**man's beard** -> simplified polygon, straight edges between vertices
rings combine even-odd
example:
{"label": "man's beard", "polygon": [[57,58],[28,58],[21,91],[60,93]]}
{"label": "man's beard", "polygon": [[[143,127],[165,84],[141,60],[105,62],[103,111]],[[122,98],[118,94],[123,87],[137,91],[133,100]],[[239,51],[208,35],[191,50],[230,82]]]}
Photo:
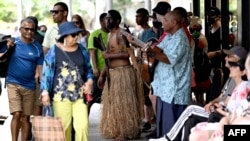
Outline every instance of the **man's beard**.
{"label": "man's beard", "polygon": [[116,23],[114,22],[110,22],[112,23],[108,23],[107,26],[108,29],[112,29],[116,27]]}

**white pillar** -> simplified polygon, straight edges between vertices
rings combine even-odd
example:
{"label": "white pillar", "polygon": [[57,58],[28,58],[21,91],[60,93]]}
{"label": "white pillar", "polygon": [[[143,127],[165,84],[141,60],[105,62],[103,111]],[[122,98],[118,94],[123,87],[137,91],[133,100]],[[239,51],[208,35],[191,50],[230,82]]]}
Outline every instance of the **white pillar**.
{"label": "white pillar", "polygon": [[20,23],[23,18],[23,14],[22,10],[23,12],[22,4],[22,0],[18,0],[17,2],[18,12],[18,24],[20,24]]}
{"label": "white pillar", "polygon": [[109,10],[113,8],[113,4],[112,6],[113,3],[113,0],[107,0],[107,10]]}
{"label": "white pillar", "polygon": [[149,12],[150,14],[152,9],[151,6],[151,0],[145,0],[145,7]]}
{"label": "white pillar", "polygon": [[[108,9],[109,11],[110,4],[109,2],[113,0],[108,0],[104,1],[100,0],[96,0],[95,9],[95,23],[94,27],[95,29],[100,28],[99,17],[103,12],[107,12]],[[111,4],[112,6],[112,3]]]}
{"label": "white pillar", "polygon": [[72,0],[65,0],[63,1],[67,4],[68,8],[68,18],[67,16],[68,21],[71,21],[72,13]]}

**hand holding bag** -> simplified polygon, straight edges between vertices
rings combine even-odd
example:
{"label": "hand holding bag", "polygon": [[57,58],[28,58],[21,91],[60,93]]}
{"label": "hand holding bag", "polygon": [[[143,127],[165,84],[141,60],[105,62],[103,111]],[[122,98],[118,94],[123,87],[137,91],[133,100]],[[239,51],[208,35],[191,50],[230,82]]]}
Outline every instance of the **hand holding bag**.
{"label": "hand holding bag", "polygon": [[44,106],[43,109],[43,116],[35,116],[31,118],[32,124],[33,134],[36,141],[65,141],[65,135],[61,118],[57,117],[53,117],[53,110],[52,106]]}

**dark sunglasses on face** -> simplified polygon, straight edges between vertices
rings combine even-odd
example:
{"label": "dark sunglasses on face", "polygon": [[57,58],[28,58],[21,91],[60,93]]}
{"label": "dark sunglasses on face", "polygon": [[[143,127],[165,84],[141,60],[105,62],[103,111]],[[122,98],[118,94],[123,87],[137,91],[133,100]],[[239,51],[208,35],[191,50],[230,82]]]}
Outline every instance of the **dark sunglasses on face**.
{"label": "dark sunglasses on face", "polygon": [[74,38],[80,34],[78,33],[74,33],[70,34],[73,38]]}
{"label": "dark sunglasses on face", "polygon": [[228,62],[230,66],[235,67],[239,66],[240,65],[236,62],[232,62],[230,61]]}
{"label": "dark sunglasses on face", "polygon": [[230,61],[228,62],[231,67],[239,67],[242,72],[244,70],[244,66],[242,65],[240,61],[236,62],[232,62]]}
{"label": "dark sunglasses on face", "polygon": [[75,24],[80,24],[80,22],[78,21],[71,21]]}
{"label": "dark sunglasses on face", "polygon": [[20,27],[23,29],[27,32],[29,31],[34,32],[36,31],[34,30],[36,29],[32,28]]}
{"label": "dark sunglasses on face", "polygon": [[63,12],[65,10],[50,10],[50,13],[53,14],[58,14],[59,12]]}

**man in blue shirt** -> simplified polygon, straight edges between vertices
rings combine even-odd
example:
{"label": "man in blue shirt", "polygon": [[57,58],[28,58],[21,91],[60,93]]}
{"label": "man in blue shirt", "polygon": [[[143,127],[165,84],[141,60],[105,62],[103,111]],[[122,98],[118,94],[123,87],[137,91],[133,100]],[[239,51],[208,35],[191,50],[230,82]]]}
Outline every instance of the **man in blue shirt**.
{"label": "man in blue shirt", "polygon": [[[176,11],[172,11],[163,16],[157,14],[163,25],[164,29],[168,34],[162,41],[162,42],[157,45],[159,47],[151,47],[146,50],[148,56],[153,57],[160,62],[158,62],[155,69],[153,82],[151,84],[153,94],[157,96],[156,113],[157,122],[156,120],[157,133],[157,138],[162,136],[169,131],[188,104],[189,102],[189,97],[191,89],[191,71],[192,67],[191,62],[190,45],[187,37],[182,27],[181,18],[180,12]],[[156,51],[157,48],[162,51]]]}
{"label": "man in blue shirt", "polygon": [[35,29],[35,25],[33,20],[27,18],[22,20],[19,30],[22,36],[15,38],[15,43],[12,39],[8,39],[7,46],[3,47],[0,51],[1,55],[5,53],[9,48],[15,48],[10,58],[9,63],[6,80],[7,84],[7,88],[9,103],[10,112],[13,116],[11,123],[11,132],[13,141],[17,141],[18,139],[19,130],[21,127],[22,136],[22,140],[27,140],[29,131],[31,127],[29,122],[30,116],[33,112],[33,107],[35,99],[35,95],[36,85],[38,79],[41,75],[43,61],[44,57],[42,47],[38,42],[34,40]]}

